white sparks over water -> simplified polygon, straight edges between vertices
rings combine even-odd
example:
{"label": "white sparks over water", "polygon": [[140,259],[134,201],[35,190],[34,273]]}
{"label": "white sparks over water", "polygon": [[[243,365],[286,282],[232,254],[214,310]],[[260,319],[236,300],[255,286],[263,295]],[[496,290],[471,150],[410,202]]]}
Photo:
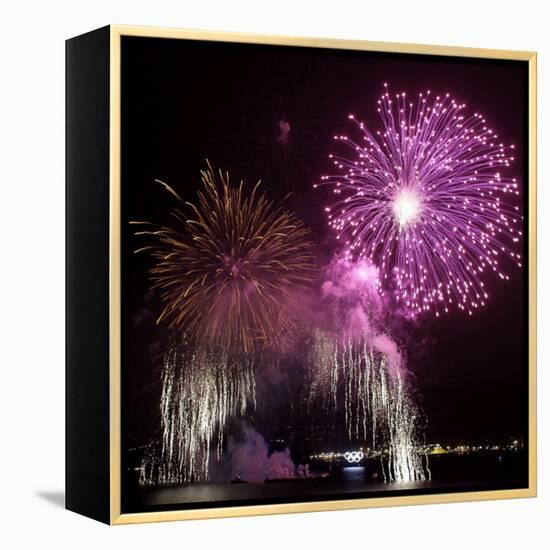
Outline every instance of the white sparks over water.
{"label": "white sparks over water", "polygon": [[218,459],[222,453],[226,427],[230,418],[244,414],[249,407],[255,407],[255,386],[252,357],[245,354],[234,355],[222,350],[199,349],[194,351],[181,351],[172,345],[165,354],[162,376],[162,391],[160,407],[161,421],[161,446],[146,457],[142,466],[140,481],[141,485],[154,484],[171,484],[209,480],[209,463],[211,452],[215,449]]}
{"label": "white sparks over water", "polygon": [[340,337],[317,328],[313,334],[313,343],[307,364],[310,384],[310,401],[315,401],[336,410],[338,403],[338,388],[343,387],[343,403],[347,433],[350,440],[355,439],[371,440],[373,448],[383,448],[388,449],[383,461],[383,471],[387,481],[406,482],[430,479],[427,457],[419,451],[418,411],[411,397],[403,375],[399,369],[392,369],[387,358],[371,346],[367,338]]}

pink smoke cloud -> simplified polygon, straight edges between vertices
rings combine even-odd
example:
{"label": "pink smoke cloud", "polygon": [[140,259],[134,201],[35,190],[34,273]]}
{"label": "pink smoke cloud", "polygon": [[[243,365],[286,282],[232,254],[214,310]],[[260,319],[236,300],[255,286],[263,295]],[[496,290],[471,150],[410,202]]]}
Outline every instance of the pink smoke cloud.
{"label": "pink smoke cloud", "polygon": [[386,356],[390,369],[390,375],[395,376],[397,373],[402,371],[403,358],[395,341],[390,338],[387,334],[379,333],[372,338],[372,345],[374,349]]}
{"label": "pink smoke cloud", "polygon": [[244,427],[242,433],[242,439],[238,441],[231,439],[228,447],[231,465],[231,478],[238,476],[245,481],[253,483],[262,483],[266,480],[289,479],[300,477],[309,477],[309,465],[300,465],[296,466],[291,457],[290,451],[287,447],[283,451],[269,452],[269,446],[264,437],[251,427]]}
{"label": "pink smoke cloud", "polygon": [[386,324],[384,318],[389,314],[389,306],[382,293],[381,288],[378,269],[370,261],[363,259],[354,261],[344,255],[335,255],[327,269],[327,277],[321,288],[323,297],[327,301],[334,301],[333,309],[338,312],[338,328],[346,338],[366,338],[374,350],[384,355],[387,359],[390,370],[390,374],[395,375],[399,372],[403,372],[404,359],[396,342],[383,329]]}

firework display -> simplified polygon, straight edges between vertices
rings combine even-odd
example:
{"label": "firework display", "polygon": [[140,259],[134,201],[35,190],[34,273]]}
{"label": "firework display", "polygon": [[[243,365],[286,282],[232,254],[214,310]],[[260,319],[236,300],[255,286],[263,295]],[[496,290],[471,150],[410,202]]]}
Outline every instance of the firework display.
{"label": "firework display", "polygon": [[203,349],[181,350],[173,343],[165,354],[162,375],[162,390],[160,406],[161,433],[160,444],[144,457],[139,483],[143,485],[169,484],[209,480],[209,465],[212,449],[220,458],[223,448],[226,423],[231,417],[245,414],[247,408],[255,406],[255,383],[251,359],[243,356],[235,357],[222,350],[215,351]]}
{"label": "firework display", "polygon": [[267,347],[281,347],[296,324],[299,312],[295,300],[313,278],[313,259],[307,230],[294,215],[275,207],[258,189],[259,183],[246,195],[243,182],[232,188],[228,173],[216,172],[209,163],[207,170],[201,172],[203,188],[198,194],[198,205],[184,202],[174,189],[161,182],[167,190],[192,212],[186,219],[180,210],[173,211],[178,228],[163,227],[137,232],[138,236],[151,236],[156,243],[138,250],[149,251],[155,263],[150,272],[155,288],[160,288],[165,307],[157,322],[167,321],[177,340],[191,342],[192,348],[183,355],[176,347],[166,351],[162,379],[161,414],[162,446],[146,456],[143,462],[141,484],[201,481],[209,479],[210,451],[214,446],[220,459],[226,424],[229,419],[240,414],[255,403],[254,391],[253,354]]}
{"label": "firework display", "polygon": [[[425,432],[427,423],[407,361],[407,339],[396,337],[404,324],[459,309],[470,315],[489,300],[488,271],[507,281],[512,265],[522,266],[520,250],[523,224],[519,186],[512,174],[514,146],[506,146],[482,115],[444,93],[391,94],[387,86],[378,100],[379,131],[349,115],[354,125],[353,136],[335,135],[340,151],[329,156],[335,172],[321,178],[319,186],[331,192],[332,201],[320,206],[317,216],[324,220],[329,240],[314,243],[314,234],[294,211],[283,207],[287,198],[270,199],[261,184],[232,183],[228,172],[214,169],[210,162],[201,173],[199,189],[190,194],[156,179],[177,203],[170,210],[170,220],[159,224],[138,221],[135,235],[148,242],[136,252],[148,252],[150,285],[163,303],[156,325],[169,331],[170,343],[165,351],[160,382],[160,436],[149,445],[140,465],[140,485],[150,487],[213,483],[213,472],[228,471],[239,483],[315,476],[308,463],[295,466],[290,449],[274,446],[252,427],[256,417],[270,418],[269,407],[279,407],[283,388],[296,384],[305,402],[290,405],[287,422],[304,422],[293,418],[293,410],[305,411],[305,417],[328,418],[345,446],[344,460],[359,467],[368,462],[368,474],[388,484],[429,483],[433,479]],[[286,131],[284,143],[286,156],[292,143]]]}
{"label": "firework display", "polygon": [[326,280],[322,286],[324,310],[329,312],[328,327],[313,329],[306,366],[308,374],[308,400],[311,408],[318,404],[326,410],[334,412],[340,407],[344,412],[345,427],[350,441],[369,441],[372,449],[386,449],[381,456],[384,477],[391,481],[417,481],[429,478],[427,458],[421,452],[422,437],[420,415],[407,383],[403,357],[396,343],[384,329],[385,307],[379,293],[378,269],[367,260],[352,261],[345,253],[334,257],[326,270]]}
{"label": "firework display", "polygon": [[150,271],[155,288],[159,288],[165,305],[158,322],[167,320],[171,329],[184,331],[198,343],[236,351],[248,352],[284,343],[285,338],[296,326],[299,310],[297,299],[307,289],[313,278],[314,266],[308,229],[291,213],[275,205],[259,190],[260,182],[248,194],[242,181],[237,187],[230,184],[229,174],[209,168],[201,172],[202,184],[197,203],[185,203],[171,186],[162,183],[191,214],[185,215],[179,210],[174,211],[175,226],[137,232],[154,238],[154,244],[140,249],[149,251],[155,262]]}
{"label": "firework display", "polygon": [[393,482],[421,481],[429,479],[430,473],[427,456],[423,453],[418,410],[408,391],[403,374],[399,371],[392,373],[387,358],[375,350],[364,337],[358,340],[327,333],[316,330],[313,336],[312,352],[307,365],[311,383],[309,399],[314,402],[320,397],[330,396],[329,408],[337,409],[338,382],[340,378],[343,388],[343,406],[349,440],[370,441],[373,449],[384,449],[381,458],[384,478]]}
{"label": "firework display", "polygon": [[329,222],[350,257],[371,259],[379,268],[385,288],[391,288],[397,302],[413,316],[426,312],[438,314],[457,308],[471,314],[489,299],[485,272],[491,270],[507,280],[510,261],[522,267],[518,243],[522,234],[522,218],[516,197],[520,194],[517,181],[507,175],[514,158],[514,145],[506,146],[481,114],[454,100],[449,94],[437,95],[429,91],[411,97],[404,92],[392,96],[387,87],[377,103],[383,129],[375,132],[350,114],[350,119],[355,122],[357,138],[337,134],[334,138],[345,145],[345,152],[331,156],[337,173],[322,177],[322,182],[333,189],[336,201],[326,208]]}

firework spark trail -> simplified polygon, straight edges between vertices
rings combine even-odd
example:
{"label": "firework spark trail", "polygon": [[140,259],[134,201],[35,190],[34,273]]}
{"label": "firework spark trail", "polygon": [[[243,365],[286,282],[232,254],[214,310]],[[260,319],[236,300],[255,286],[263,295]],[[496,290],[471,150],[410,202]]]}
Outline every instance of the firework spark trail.
{"label": "firework spark trail", "polygon": [[521,256],[516,250],[522,235],[522,218],[515,200],[519,194],[517,181],[503,174],[514,160],[513,145],[505,146],[480,113],[467,114],[465,104],[458,103],[448,95],[435,96],[429,92],[410,99],[405,93],[390,95],[387,88],[377,102],[383,128],[374,133],[350,114],[359,131],[357,141],[345,135],[334,136],[347,147],[347,154],[331,155],[338,173],[322,177],[322,184],[330,185],[338,200],[326,209],[329,223],[343,243],[348,257],[371,260],[379,269],[384,288],[392,287],[396,301],[411,317],[430,310],[438,315],[455,307],[472,314],[475,309],[484,306],[489,297],[483,277],[485,270],[493,270],[503,279],[508,279],[502,259],[507,257],[521,267]]}
{"label": "firework spark trail", "polygon": [[135,233],[152,238],[152,244],[136,251],[149,251],[154,262],[150,275],[164,302],[164,308],[157,322],[165,321],[174,333],[176,341],[184,335],[191,349],[183,353],[173,346],[166,352],[162,380],[161,417],[162,446],[159,452],[154,451],[144,460],[142,483],[172,483],[206,480],[211,449],[215,447],[219,456],[222,450],[226,425],[230,417],[244,413],[248,406],[255,406],[254,359],[263,348],[282,348],[292,336],[300,315],[300,297],[306,292],[315,272],[308,231],[294,214],[276,206],[259,191],[259,182],[248,194],[243,183],[232,187],[228,174],[214,170],[209,163],[207,170],[201,172],[202,186],[195,203],[186,203],[171,186],[159,181],[181,204],[188,213],[175,209],[172,213],[176,223],[169,227],[143,222],[132,223],[155,227]]}
{"label": "firework spark trail", "polygon": [[384,476],[390,481],[404,482],[429,479],[427,459],[420,450],[420,434],[417,409],[400,371],[393,373],[385,356],[373,349],[366,338],[349,338],[317,329],[313,332],[311,352],[307,362],[308,376],[312,383],[309,398],[311,402],[327,396],[331,399],[323,401],[333,410],[337,408],[336,393],[331,381],[341,379],[343,384],[345,420],[349,439],[372,440],[372,448],[387,449],[383,467]]}
{"label": "firework spark trail", "polygon": [[248,407],[255,407],[255,384],[252,359],[243,355],[234,357],[226,351],[217,351],[201,349],[183,352],[172,345],[165,355],[162,376],[162,391],[160,407],[161,421],[161,446],[146,457],[142,466],[141,484],[167,484],[208,480],[211,450],[215,449],[219,459],[223,450],[224,432],[229,418],[238,415],[244,415]]}
{"label": "firework spark trail", "polygon": [[337,395],[339,379],[339,369],[333,367],[337,359],[336,350],[333,344],[333,339],[325,332],[320,329],[315,329],[310,344],[307,365],[313,368],[309,371],[308,383],[309,403],[320,403],[322,408],[337,407]]}
{"label": "firework spark trail", "polygon": [[[196,204],[187,203],[167,184],[160,182],[191,213],[185,214],[176,209],[173,213],[176,223],[173,227],[159,227],[135,233],[153,238],[153,244],[139,249],[149,251],[154,261],[150,273],[155,287],[160,289],[165,306],[158,321],[166,320],[174,331],[184,331],[199,345],[214,346],[245,353],[282,345],[295,329],[300,315],[300,296],[307,292],[315,272],[312,244],[308,239],[309,231],[294,214],[278,207],[259,191],[260,182],[247,194],[243,182],[232,187],[228,173],[216,172],[208,163],[208,169],[201,172],[202,185]],[[132,222],[138,224],[153,225],[146,222]]]}
{"label": "firework spark trail", "polygon": [[[313,329],[306,364],[310,409],[317,405],[334,412],[341,406],[349,440],[372,440],[372,448],[387,449],[387,454],[382,462],[385,479],[392,481],[415,481],[429,478],[429,470],[420,449],[421,434],[419,413],[407,384],[402,357],[395,342],[382,330],[386,313],[384,303],[379,293],[378,271],[369,261],[362,259],[354,261],[345,255],[335,255],[328,267],[322,288],[324,297],[323,306],[331,315],[325,327]],[[341,404],[337,400],[341,391]]]}

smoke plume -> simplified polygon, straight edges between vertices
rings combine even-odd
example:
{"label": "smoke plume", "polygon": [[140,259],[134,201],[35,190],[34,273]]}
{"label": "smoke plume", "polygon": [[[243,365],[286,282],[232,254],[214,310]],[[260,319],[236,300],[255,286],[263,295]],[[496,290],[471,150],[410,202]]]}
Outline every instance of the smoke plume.
{"label": "smoke plume", "polygon": [[266,480],[289,479],[300,477],[309,477],[309,465],[295,465],[288,448],[281,451],[269,453],[269,446],[264,437],[251,427],[243,427],[242,436],[239,440],[231,438],[228,446],[231,468],[231,479],[238,477],[245,481],[253,483],[262,483]]}

